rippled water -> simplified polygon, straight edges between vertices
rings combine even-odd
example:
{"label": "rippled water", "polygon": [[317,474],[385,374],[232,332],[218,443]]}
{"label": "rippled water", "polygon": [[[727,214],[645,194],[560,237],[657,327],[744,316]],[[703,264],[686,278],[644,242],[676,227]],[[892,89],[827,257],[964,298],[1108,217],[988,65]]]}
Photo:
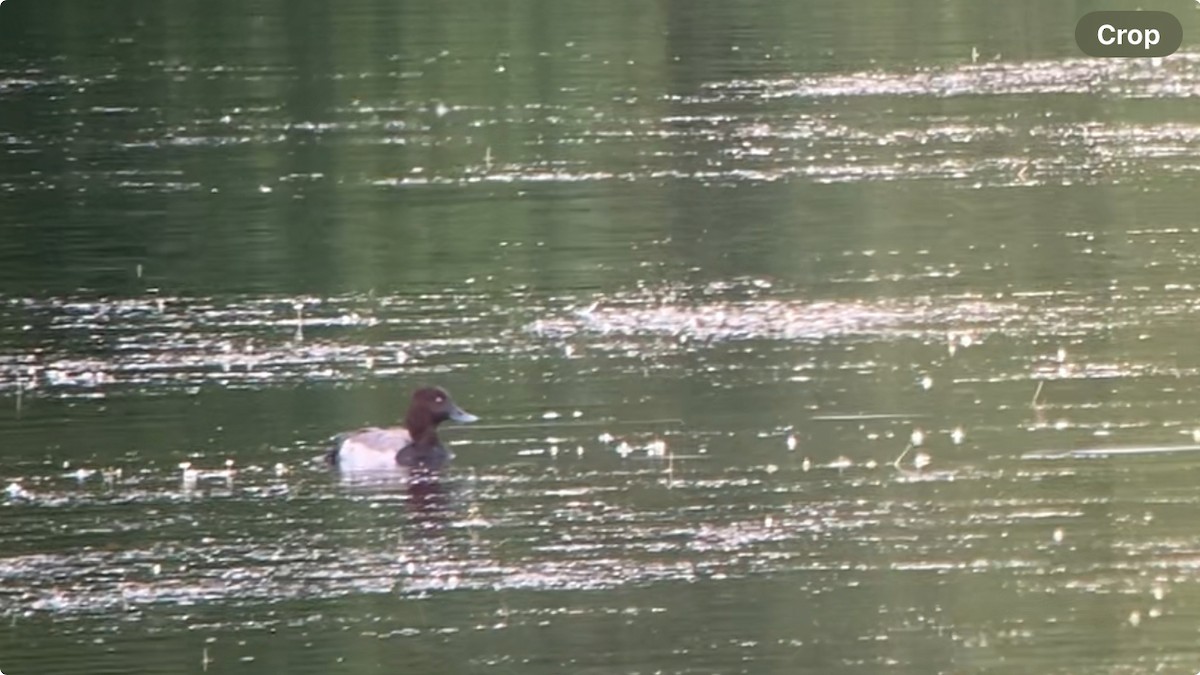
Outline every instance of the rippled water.
{"label": "rippled water", "polygon": [[[0,668],[7,672],[674,672],[1194,672],[1196,537],[1199,349],[1194,345],[1198,58],[1188,51],[1160,60],[1095,60],[1002,9],[973,8],[925,43],[897,33],[898,10],[853,13],[861,38],[838,37],[850,18],[830,4],[621,11],[556,5],[541,19],[411,4],[297,12],[219,3],[208,18],[132,3],[137,19],[116,21],[89,9],[0,9],[0,153],[0,449]],[[333,433],[397,420],[410,389],[425,381],[445,385],[482,422],[444,429],[458,459],[435,485],[339,477],[318,461]],[[1047,6],[1045,26],[1075,25]]]}
{"label": "rippled water", "polygon": [[[413,639],[468,653],[476,664],[507,656],[486,651],[522,638],[480,638],[493,633],[580,630],[669,631],[694,612],[735,618],[761,604],[760,593],[787,593],[782,605],[722,638],[681,638],[679,653],[642,656],[675,664],[724,659],[804,659],[814,650],[853,653],[836,667],[926,666],[944,659],[997,663],[1030,648],[1052,662],[1081,663],[1086,655],[1057,652],[1047,630],[1093,631],[1099,602],[1110,630],[1138,632],[1191,617],[1175,588],[1187,584],[1196,539],[1182,525],[1193,507],[1191,396],[1164,386],[1159,400],[1143,402],[1118,390],[1158,377],[1184,382],[1196,373],[1150,354],[1113,362],[1092,351],[1098,332],[1140,330],[1147,317],[1191,312],[1183,300],[1109,317],[1072,295],[1010,296],[1004,301],[951,297],[882,302],[800,302],[799,291],[749,279],[615,294],[525,299],[525,316],[488,317],[486,293],[377,297],[173,298],[108,301],[14,299],[6,307],[6,323],[43,336],[6,355],[3,386],[21,407],[4,427],[21,442],[7,469],[3,603],[15,636],[55,621],[53,633],[93,654],[137,655],[139,626],[203,633],[190,658],[260,659],[272,652],[264,640],[281,633],[328,664],[362,650],[362,640],[401,642],[375,652],[402,659]],[[327,433],[271,446],[274,430],[239,433],[239,442],[194,449],[195,437],[106,453],[53,448],[59,406],[101,398],[114,414],[130,414],[146,396],[207,398],[220,391],[315,387],[319,396],[396,379],[447,378],[470,385],[459,396],[489,423],[450,430],[461,460],[432,496],[400,484],[345,484],[314,460]],[[507,371],[462,376],[497,358],[518,370],[550,360],[548,388],[585,381],[567,394],[510,401]],[[619,658],[611,637],[580,651],[544,653],[557,664],[588,654],[599,663]],[[427,327],[406,339],[378,339],[382,326],[401,332],[419,305]],[[1141,456],[1099,452],[1146,439],[1168,443]],[[688,589],[712,584],[718,608],[694,609]],[[332,629],[349,634],[352,647],[313,638]],[[642,396],[614,392],[630,379],[648,384]],[[444,606],[435,617],[409,607],[405,600]],[[558,600],[531,600],[532,592],[571,591]],[[902,454],[915,430],[926,437],[919,449]],[[198,479],[183,478],[181,460],[203,470]],[[128,418],[85,426],[143,426]],[[1013,342],[1048,345],[1015,355]],[[218,431],[230,411],[204,418]],[[106,627],[117,616],[129,631]]]}
{"label": "rippled water", "polygon": [[[206,106],[176,127],[162,127],[170,100],[120,106],[98,104],[121,95],[126,83],[109,71],[90,76],[49,75],[43,68],[10,71],[2,81],[4,95],[18,104],[49,99],[52,113],[78,120],[68,136],[57,127],[11,131],[4,142],[10,159],[27,167],[56,147],[93,165],[76,174],[11,171],[0,184],[3,192],[84,192],[100,188],[133,193],[261,193],[265,199],[301,199],[328,184],[392,188],[502,184],[523,187],[551,184],[688,180],[717,185],[807,178],[818,183],[926,179],[961,182],[963,187],[1120,184],[1197,170],[1196,125],[1180,119],[1108,119],[1095,113],[1106,102],[1186,105],[1200,90],[1196,54],[1183,53],[1167,59],[1064,59],[978,62],[779,77],[706,81],[690,92],[660,91],[641,96],[634,90],[598,105],[566,87],[549,100],[449,103],[441,99],[344,101],[310,119],[287,119],[288,102]],[[340,174],[314,168],[264,176],[261,183],[225,184],[225,177],[201,174],[185,167],[152,169],[169,157],[220,154],[241,161],[277,146],[376,160],[402,152],[406,160]],[[142,79],[242,87],[260,79],[291,81],[297,76],[289,70],[217,65],[199,67],[156,61],[143,65]],[[368,87],[431,77],[426,71],[391,71],[327,74],[333,81],[354,77]],[[537,54],[537,60],[557,64],[593,61],[575,47]],[[76,135],[93,124],[105,132],[104,138]],[[66,93],[83,92],[96,100],[87,106]],[[997,99],[1020,102],[1019,106],[996,105]],[[439,54],[430,58],[434,64],[452,57]],[[1041,105],[1023,106],[1033,96]]]}

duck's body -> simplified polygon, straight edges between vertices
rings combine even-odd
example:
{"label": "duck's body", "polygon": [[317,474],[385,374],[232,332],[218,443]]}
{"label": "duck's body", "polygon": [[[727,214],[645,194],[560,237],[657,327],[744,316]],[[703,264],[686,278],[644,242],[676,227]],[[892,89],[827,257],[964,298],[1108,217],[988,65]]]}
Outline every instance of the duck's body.
{"label": "duck's body", "polygon": [[477,418],[458,407],[444,390],[436,387],[425,387],[414,392],[403,427],[371,427],[341,434],[335,438],[335,446],[325,455],[328,462],[346,472],[411,471],[436,471],[445,467],[454,456],[441,442],[437,435],[437,425],[448,419],[463,422],[474,422]]}

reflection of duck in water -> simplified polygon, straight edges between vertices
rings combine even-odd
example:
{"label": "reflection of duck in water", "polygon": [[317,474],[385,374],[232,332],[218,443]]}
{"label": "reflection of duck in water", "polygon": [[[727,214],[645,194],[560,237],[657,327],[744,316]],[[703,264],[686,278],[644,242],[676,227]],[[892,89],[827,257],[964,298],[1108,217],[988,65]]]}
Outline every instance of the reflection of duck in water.
{"label": "reflection of duck in water", "polygon": [[421,478],[422,482],[431,480],[430,474],[446,467],[454,455],[441,443],[437,433],[437,426],[444,421],[472,422],[479,419],[460,408],[445,390],[438,387],[424,387],[413,393],[403,427],[370,427],[341,434],[335,438],[335,445],[325,456],[327,462],[346,473],[369,472],[400,472],[407,477]]}
{"label": "reflection of duck in water", "polygon": [[450,512],[451,501],[450,494],[442,483],[435,475],[412,477],[407,484],[407,505],[417,524],[438,529],[443,525]]}

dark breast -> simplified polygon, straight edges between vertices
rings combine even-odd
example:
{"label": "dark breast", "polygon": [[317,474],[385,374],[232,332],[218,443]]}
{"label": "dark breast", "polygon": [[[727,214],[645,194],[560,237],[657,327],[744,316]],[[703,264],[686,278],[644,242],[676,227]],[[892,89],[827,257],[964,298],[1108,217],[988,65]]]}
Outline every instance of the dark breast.
{"label": "dark breast", "polygon": [[416,469],[439,470],[447,466],[453,457],[452,453],[440,444],[424,448],[411,444],[399,450],[396,456],[397,463],[407,468]]}

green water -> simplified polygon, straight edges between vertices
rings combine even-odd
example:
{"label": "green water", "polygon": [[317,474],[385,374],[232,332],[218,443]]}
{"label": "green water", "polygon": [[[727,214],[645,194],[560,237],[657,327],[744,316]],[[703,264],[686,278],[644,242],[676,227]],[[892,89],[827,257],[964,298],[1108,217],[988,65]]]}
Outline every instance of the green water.
{"label": "green water", "polygon": [[[529,3],[103,2],[9,0],[0,7],[0,667],[5,673],[466,672],[561,673],[1196,672],[1197,568],[1197,305],[1200,58],[1191,43],[1199,14],[1184,4],[1153,3],[1184,23],[1182,51],[1161,61],[1085,59],[1072,40],[1078,17],[1114,3],[796,2]],[[411,389],[440,383],[482,422],[443,431],[458,457],[432,496],[397,481],[362,484],[314,462],[337,431],[398,421]]]}

